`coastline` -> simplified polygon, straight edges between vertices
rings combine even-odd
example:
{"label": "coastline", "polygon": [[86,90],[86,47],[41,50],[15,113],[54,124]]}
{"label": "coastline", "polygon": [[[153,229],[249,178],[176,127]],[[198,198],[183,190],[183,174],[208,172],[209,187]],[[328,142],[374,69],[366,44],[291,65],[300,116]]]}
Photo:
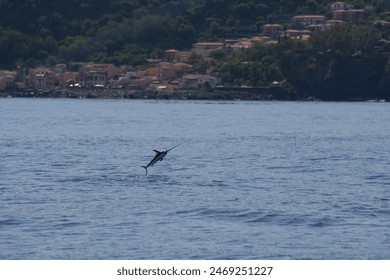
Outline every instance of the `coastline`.
{"label": "coastline", "polygon": [[169,90],[145,89],[122,89],[100,88],[84,88],[60,89],[51,91],[21,90],[16,90],[0,91],[0,98],[61,98],[84,99],[145,99],[168,100],[232,100],[255,101],[321,101],[358,102],[385,102],[389,100],[364,98],[359,97],[339,100],[322,100],[314,96],[308,96],[289,91],[281,87],[271,87],[267,88],[227,88],[209,89]]}
{"label": "coastline", "polygon": [[210,89],[168,90],[146,89],[126,89],[94,88],[62,89],[50,91],[22,90],[16,90],[0,91],[0,98],[14,97],[17,98],[63,98],[86,99],[140,99],[181,100],[232,100],[265,101],[269,100],[292,101],[314,101],[318,99],[310,97],[299,96],[280,87],[271,87],[269,88],[255,88],[251,89],[243,88],[228,88]]}

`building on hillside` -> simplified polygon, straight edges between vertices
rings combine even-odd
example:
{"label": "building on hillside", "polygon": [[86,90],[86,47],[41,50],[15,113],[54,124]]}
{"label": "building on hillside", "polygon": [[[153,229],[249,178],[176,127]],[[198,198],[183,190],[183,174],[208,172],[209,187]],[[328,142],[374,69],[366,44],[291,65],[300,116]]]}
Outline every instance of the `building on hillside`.
{"label": "building on hillside", "polygon": [[123,73],[123,70],[119,67],[114,66],[116,65],[110,64],[83,63],[79,69],[79,82],[81,86],[86,87],[102,87],[107,85],[109,80],[116,79]]}
{"label": "building on hillside", "polygon": [[354,8],[353,5],[348,4],[344,2],[335,2],[330,5],[330,7],[332,12],[336,11],[337,10],[349,10]]}
{"label": "building on hillside", "polygon": [[218,78],[213,76],[207,75],[200,75],[188,74],[183,76],[180,80],[178,87],[184,89],[198,88],[205,87],[209,87],[213,88],[220,84],[221,84],[221,80]]}
{"label": "building on hillside", "polygon": [[326,21],[325,25],[327,26],[327,30],[328,29],[332,27],[345,24],[345,22],[341,20],[331,19],[333,20],[330,20]]}
{"label": "building on hillside", "polygon": [[150,59],[146,59],[146,61],[148,65],[148,66],[153,67],[157,67],[158,64],[164,60],[160,59],[148,58]]}
{"label": "building on hillside", "polygon": [[346,17],[345,21],[352,22],[356,21],[359,18],[365,16],[365,10],[361,9],[353,9],[346,11]]}
{"label": "building on hillside", "polygon": [[170,49],[165,51],[163,56],[163,60],[167,62],[179,62],[180,60],[180,53],[179,51],[174,49]]}
{"label": "building on hillside", "polygon": [[15,84],[16,88],[21,89],[25,89],[28,85],[28,74],[29,74],[26,68],[21,66],[17,66],[16,71],[16,75]]}
{"label": "building on hillside", "polygon": [[200,42],[193,44],[192,52],[196,55],[197,55],[204,59],[205,58],[209,58],[211,53],[218,50],[223,50],[224,48],[224,44],[219,42]]}
{"label": "building on hillside", "polygon": [[55,65],[54,69],[53,69],[55,73],[64,73],[69,71],[69,70],[66,64],[58,64],[56,65]]}
{"label": "building on hillside", "polygon": [[78,83],[78,79],[79,73],[75,71],[76,72],[71,72],[66,64],[58,64],[53,67],[49,69],[54,72],[56,80],[56,84],[60,87],[68,87],[71,85],[77,84]]}
{"label": "building on hillside", "polygon": [[79,86],[79,81],[78,83],[79,77],[79,72],[64,72],[66,73],[61,73],[56,75],[57,77],[58,83],[60,87],[66,87],[75,86]]}
{"label": "building on hillside", "polygon": [[121,75],[118,80],[113,83],[114,81],[111,82],[111,86],[115,88],[137,89],[143,89],[152,83],[152,79],[150,75],[149,77],[144,71],[140,71],[136,72],[128,71],[128,72]]}
{"label": "building on hillside", "polygon": [[361,17],[365,15],[365,10],[361,9],[352,9],[348,10],[337,10],[333,12],[333,18],[337,20],[341,20],[347,22],[352,22],[356,21],[359,17]]}
{"label": "building on hillside", "polygon": [[249,39],[248,38],[244,38],[242,39],[227,45],[227,47],[233,50],[234,51],[238,51],[242,49],[247,49],[252,47],[253,46],[253,42]]}
{"label": "building on hillside", "polygon": [[303,28],[305,28],[310,25],[315,25],[324,24],[326,20],[325,16],[317,15],[302,15],[298,16],[294,16],[292,19],[292,23],[294,27],[302,29]]}
{"label": "building on hillside", "polygon": [[251,48],[253,46],[257,44],[262,45],[266,45],[277,44],[278,42],[277,40],[268,36],[253,36],[255,37],[247,38],[243,38],[236,40],[227,40],[227,44],[226,47],[233,50],[233,51],[237,51],[243,49]]}
{"label": "building on hillside", "polygon": [[375,13],[375,7],[371,5],[365,5],[365,9],[354,9],[354,6],[346,3],[344,2],[336,2],[331,4],[331,11],[333,15],[333,19],[340,20],[347,22],[353,22],[357,20],[358,18],[367,14],[371,14]]}
{"label": "building on hillside", "polygon": [[180,77],[186,74],[192,70],[193,66],[189,64],[183,63],[176,63],[172,65],[175,72],[175,77]]}
{"label": "building on hillside", "polygon": [[385,20],[376,20],[374,23],[375,26],[379,28],[389,28],[390,26],[390,22]]}
{"label": "building on hillside", "polygon": [[13,87],[15,82],[17,73],[14,71],[0,70],[0,90],[4,90],[8,88]]}
{"label": "building on hillside", "polygon": [[310,37],[311,32],[308,30],[303,30],[289,29],[285,31],[283,35],[284,36],[288,38],[296,40],[300,40],[307,41]]}
{"label": "building on hillside", "polygon": [[192,52],[190,51],[179,51],[179,58],[178,62],[184,63],[188,63],[190,60],[190,56],[191,58]]}
{"label": "building on hillside", "polygon": [[108,75],[107,70],[105,65],[98,64],[94,64],[90,63],[92,64],[86,64],[81,67],[79,71],[79,82],[82,87],[105,87],[108,81]]}
{"label": "building on hillside", "polygon": [[262,26],[262,34],[275,38],[279,37],[282,33],[284,29],[283,25],[279,24],[266,24]]}
{"label": "building on hillside", "polygon": [[374,48],[376,53],[386,54],[389,55],[390,53],[390,41],[384,39],[380,39],[375,45]]}
{"label": "building on hillside", "polygon": [[323,31],[327,29],[327,26],[324,24],[311,24],[313,25],[309,25],[307,26],[307,30],[308,30],[312,32],[319,31]]}
{"label": "building on hillside", "polygon": [[346,19],[346,11],[344,10],[336,10],[334,11],[333,12],[333,19],[338,20],[340,20],[345,21]]}
{"label": "building on hillside", "polygon": [[162,61],[174,63],[187,63],[192,54],[193,54],[192,51],[179,51],[174,49],[170,49],[165,51],[164,52]]}
{"label": "building on hillside", "polygon": [[156,75],[157,79],[164,81],[165,80],[170,80],[175,78],[176,74],[176,72],[174,68],[172,63],[166,62],[160,62],[157,67],[157,71]]}
{"label": "building on hillside", "polygon": [[157,68],[156,74],[156,78],[161,81],[168,81],[184,75],[189,72],[192,68],[192,65],[191,65],[184,63],[178,63],[160,62]]}
{"label": "building on hillside", "polygon": [[32,69],[29,71],[29,75],[28,79],[30,88],[40,91],[50,91],[55,89],[56,81],[56,76],[54,72],[47,68],[41,67],[40,68]]}
{"label": "building on hillside", "polygon": [[326,24],[315,24],[307,26],[307,29],[312,32],[319,31],[324,31],[329,29],[335,26],[341,25],[346,23],[345,22],[341,20],[331,19],[333,20],[328,20],[324,23]]}

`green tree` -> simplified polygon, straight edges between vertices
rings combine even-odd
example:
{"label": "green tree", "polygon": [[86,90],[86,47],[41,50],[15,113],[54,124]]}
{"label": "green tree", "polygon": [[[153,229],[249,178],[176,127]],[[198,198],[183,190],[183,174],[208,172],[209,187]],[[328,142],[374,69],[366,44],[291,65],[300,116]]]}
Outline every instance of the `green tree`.
{"label": "green tree", "polygon": [[374,28],[370,26],[341,25],[322,32],[316,32],[312,34],[310,41],[316,51],[323,52],[333,52],[339,55],[349,55],[354,54],[359,51],[364,52],[372,52],[375,44],[380,38],[379,32]]}
{"label": "green tree", "polygon": [[15,62],[20,59],[24,60],[27,58],[28,48],[26,44],[29,41],[26,35],[19,31],[14,30],[10,29],[6,29],[4,30],[0,30],[0,56],[1,64],[6,67],[14,67]]}
{"label": "green tree", "polygon": [[251,13],[251,7],[246,3],[239,3],[238,5],[234,6],[233,7],[232,11],[233,15],[236,19],[243,20],[247,19],[249,14]]}
{"label": "green tree", "polygon": [[150,46],[154,45],[155,46],[159,46],[161,41],[165,39],[167,34],[167,30],[162,17],[155,15],[147,15],[136,21],[133,26],[134,37],[137,42],[144,45]]}
{"label": "green tree", "polygon": [[91,39],[84,37],[80,36],[77,36],[73,37],[68,37],[65,41],[63,45],[59,48],[59,56],[67,61],[88,61],[88,57],[94,52],[94,48],[92,42],[91,44]]}

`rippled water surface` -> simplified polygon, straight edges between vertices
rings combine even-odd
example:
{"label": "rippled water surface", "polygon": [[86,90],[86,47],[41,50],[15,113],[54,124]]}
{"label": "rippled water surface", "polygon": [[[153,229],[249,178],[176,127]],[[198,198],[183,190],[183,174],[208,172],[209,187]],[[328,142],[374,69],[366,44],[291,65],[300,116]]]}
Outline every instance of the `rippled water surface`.
{"label": "rippled water surface", "polygon": [[[390,259],[390,103],[226,102],[102,100],[19,99],[0,99],[0,259]],[[180,143],[163,161],[150,168],[147,177],[142,167],[154,157],[153,149],[167,149]]]}

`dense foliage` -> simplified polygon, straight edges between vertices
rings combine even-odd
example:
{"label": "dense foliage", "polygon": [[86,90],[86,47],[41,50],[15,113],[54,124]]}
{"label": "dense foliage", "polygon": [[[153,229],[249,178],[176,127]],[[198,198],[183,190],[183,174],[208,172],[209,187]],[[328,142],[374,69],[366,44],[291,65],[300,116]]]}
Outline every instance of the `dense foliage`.
{"label": "dense foliage", "polygon": [[[318,57],[330,56],[336,59],[344,56],[369,55],[375,53],[375,45],[380,38],[380,33],[373,27],[367,26],[343,25],[338,26],[326,31],[314,32],[308,42],[292,40],[285,38],[281,38],[279,44],[272,47],[257,45],[251,48],[221,56],[220,63],[217,63],[216,71],[220,72],[224,77],[225,82],[232,84],[244,84],[253,86],[258,85],[267,85],[274,81],[281,81],[288,77],[297,76],[308,78],[302,71],[318,68]],[[218,62],[218,54],[215,54]]]}
{"label": "dense foliage", "polygon": [[[268,22],[289,20],[291,15],[306,13],[319,13],[326,14],[332,1],[302,0],[295,1],[287,0],[266,0],[262,1],[252,0],[146,0],[53,0],[49,1],[39,0],[0,0],[0,68],[11,68],[18,64],[30,66],[41,64],[54,64],[59,62],[80,61],[95,61],[137,65],[143,62],[146,57],[157,56],[161,50],[169,48],[188,49],[196,40],[238,36],[258,33],[260,25]],[[366,2],[371,2],[379,7],[381,1],[348,1],[358,6]]]}
{"label": "dense foliage", "polygon": [[[190,49],[194,42],[202,40],[210,41],[231,38],[249,37],[260,33],[260,26],[267,23],[288,23],[295,14],[319,14],[330,16],[330,3],[335,1],[301,0],[162,0],[23,0],[0,0],[0,69],[11,69],[18,65],[29,67],[79,61],[90,61],[106,63],[125,64],[136,66],[145,63],[146,58],[160,57],[163,50],[173,48],[181,50]],[[317,96],[326,99],[343,99],[351,97],[342,89],[349,83],[349,90],[369,92],[370,88],[377,96],[389,98],[390,68],[386,59],[376,57],[375,46],[379,39],[390,40],[390,28],[375,28],[372,23],[376,19],[390,20],[390,16],[383,12],[383,0],[354,0],[347,2],[360,9],[366,4],[372,4],[378,11],[375,15],[360,20],[353,25],[346,25],[313,34],[308,42],[290,40],[282,38],[278,44],[272,47],[257,46],[238,52],[214,52],[212,62],[208,63],[194,60],[194,68],[199,72],[213,71],[223,78],[224,84],[235,86],[258,86],[269,85],[274,81],[283,82],[286,88],[291,87],[292,92],[309,93],[316,92]]]}

